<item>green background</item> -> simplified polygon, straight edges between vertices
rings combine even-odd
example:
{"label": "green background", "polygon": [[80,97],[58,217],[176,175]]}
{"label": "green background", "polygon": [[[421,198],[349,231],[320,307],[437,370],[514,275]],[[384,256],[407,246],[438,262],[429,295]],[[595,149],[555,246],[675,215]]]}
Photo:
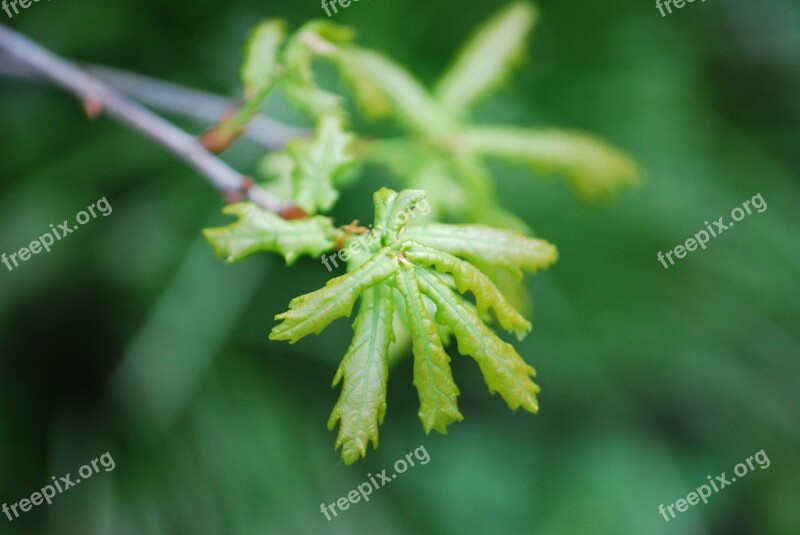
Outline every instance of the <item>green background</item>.
{"label": "green background", "polygon": [[[712,0],[690,4],[662,18],[651,1],[546,1],[526,60],[511,83],[482,106],[477,121],[577,128],[597,133],[632,154],[646,172],[643,185],[599,206],[577,203],[562,180],[493,165],[502,203],[560,249],[557,265],[527,281],[536,305],[533,332],[517,349],[539,372],[541,414],[511,413],[498,396],[490,396],[473,361],[451,352],[464,420],[444,435],[423,435],[409,357],[392,369],[380,447],[352,467],[343,466],[325,424],[339,392],[329,385],[352,332],[346,319],[295,346],[267,341],[267,333],[292,297],[319,288],[330,275],[316,260],[305,258],[289,270],[277,256],[261,255],[230,267],[214,259],[199,230],[226,222],[219,197],[205,181],[148,140],[104,118],[88,122],[74,99],[55,89],[0,78],[0,252],[11,253],[105,195],[114,213],[94,221],[12,272],[0,271],[0,502],[14,503],[108,450],[116,462],[115,471],[101,473],[11,523],[0,515],[0,533],[106,534],[219,533],[793,534],[800,532],[800,320],[798,208],[800,201],[800,4],[786,0]],[[34,4],[7,24],[65,56],[110,65],[236,97],[242,44],[250,27],[266,17],[286,17],[294,27],[324,13],[316,1],[129,1],[107,2],[60,1]],[[500,2],[361,0],[332,19],[358,28],[360,43],[384,51],[430,84],[445,70],[461,41],[500,6]],[[428,465],[418,466],[329,522],[319,511],[320,502],[330,503],[422,444],[431,456]],[[768,205],[666,271],[655,254],[672,248],[760,192]],[[658,514],[658,504],[668,505],[763,448],[771,461],[668,523]],[[346,188],[334,212],[340,222],[368,215],[374,187],[397,184],[377,173]],[[225,158],[245,174],[253,173],[262,150],[246,141]],[[208,126],[178,119],[193,134]],[[288,117],[279,102],[267,110]]]}

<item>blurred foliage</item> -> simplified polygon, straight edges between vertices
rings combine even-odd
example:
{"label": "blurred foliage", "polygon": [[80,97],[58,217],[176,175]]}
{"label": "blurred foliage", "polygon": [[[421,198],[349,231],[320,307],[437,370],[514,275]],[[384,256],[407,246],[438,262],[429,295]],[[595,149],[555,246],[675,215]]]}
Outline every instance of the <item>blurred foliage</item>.
{"label": "blurred foliage", "polygon": [[[487,398],[480,374],[467,359],[452,353],[464,421],[446,436],[425,436],[419,425],[410,358],[397,364],[388,394],[387,425],[375,455],[350,467],[343,466],[324,426],[338,393],[329,384],[352,333],[347,321],[336,322],[321,336],[289,346],[268,341],[264,327],[294,296],[322,286],[330,274],[315,260],[300,259],[291,270],[266,255],[231,267],[215,261],[199,231],[224,222],[217,193],[160,148],[104,118],[89,123],[73,99],[54,89],[0,79],[0,252],[12,252],[103,195],[115,209],[12,272],[0,271],[0,415],[0,502],[14,503],[108,450],[117,470],[100,474],[10,524],[0,516],[2,533],[627,533],[792,534],[800,530],[800,417],[800,318],[798,224],[794,211],[800,202],[800,5],[789,0],[734,0],[690,4],[664,19],[650,2],[542,2],[535,41],[518,76],[475,113],[476,121],[517,125],[562,126],[593,132],[632,153],[647,175],[642,188],[626,191],[613,203],[591,207],[576,205],[564,183],[528,180],[526,171],[492,164],[500,204],[559,247],[560,261],[528,288],[537,295],[533,331],[518,349],[539,371],[539,416],[509,412],[499,398]],[[108,64],[235,96],[242,46],[250,28],[268,17],[285,17],[294,27],[323,14],[318,2],[165,2],[121,0],[112,4],[41,2],[7,23],[66,56]],[[499,2],[355,2],[334,20],[358,28],[360,44],[384,51],[431,86],[471,30],[497,10]],[[770,206],[665,271],[655,258],[759,192]],[[432,458],[329,522],[318,510],[423,443]],[[657,510],[763,448],[772,462],[666,524]],[[340,220],[370,219],[372,193],[382,185],[401,186],[377,168],[358,184],[345,187],[333,213]],[[225,157],[249,174],[260,151],[244,144]],[[279,99],[266,105],[277,116],[292,121],[295,113]],[[208,125],[178,121],[199,135]]]}

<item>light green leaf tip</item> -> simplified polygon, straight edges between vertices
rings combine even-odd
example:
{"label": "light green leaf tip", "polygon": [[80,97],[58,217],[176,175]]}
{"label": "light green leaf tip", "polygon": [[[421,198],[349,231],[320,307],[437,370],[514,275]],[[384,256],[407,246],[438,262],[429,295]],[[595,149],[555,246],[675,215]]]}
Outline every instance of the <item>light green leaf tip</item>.
{"label": "light green leaf tip", "polygon": [[341,422],[335,445],[342,448],[341,454],[345,464],[350,465],[359,458],[366,456],[367,445],[372,442],[374,448],[378,447],[378,426],[382,423],[386,410],[386,390],[388,378],[388,363],[389,347],[394,338],[393,325],[394,310],[392,297],[393,289],[387,282],[382,282],[362,292],[358,312],[353,326],[354,336],[333,380],[334,387],[344,378],[344,383],[338,400],[328,421],[328,429],[333,431],[337,421]]}
{"label": "light green leaf tip", "polygon": [[468,149],[480,154],[530,166],[535,171],[547,173],[553,172],[565,175],[577,196],[586,201],[600,200],[609,197],[622,187],[636,185],[639,181],[640,170],[634,161],[624,153],[598,138],[584,133],[554,129],[540,130],[498,126],[494,127],[478,127],[468,130],[462,140]]}
{"label": "light green leaf tip", "polygon": [[252,97],[260,88],[271,84],[279,65],[279,54],[280,48],[287,38],[287,27],[283,20],[271,19],[257,26],[253,31],[245,47],[245,57],[241,72],[241,76],[247,98]]}
{"label": "light green leaf tip", "polygon": [[286,340],[293,343],[310,334],[317,334],[335,320],[350,315],[357,299],[364,290],[390,277],[398,269],[398,260],[385,249],[380,251],[358,268],[351,272],[331,280],[320,290],[295,298],[290,302],[288,311],[277,315],[274,319],[282,321],[271,331],[270,340]]}
{"label": "light green leaf tip", "polygon": [[462,300],[436,276],[424,270],[419,270],[418,282],[421,289],[437,306],[436,320],[451,328],[457,340],[459,352],[473,357],[479,365],[490,392],[499,392],[508,405],[513,411],[520,407],[532,413],[538,412],[538,402],[536,398],[539,388],[530,378],[536,371],[527,364],[511,345],[503,341],[483,323],[479,316],[468,307],[463,306]]}
{"label": "light green leaf tip", "polygon": [[[454,123],[423,87],[407,70],[383,55],[370,50],[354,46],[341,46],[329,57],[339,65],[347,65],[347,75],[344,79],[352,83],[364,79],[370,80],[370,90],[379,90],[382,96],[375,98],[387,99],[396,118],[424,137],[440,140],[445,138],[454,131]],[[357,91],[361,89],[358,85],[354,85]]]}
{"label": "light green leaf tip", "polygon": [[440,250],[465,259],[487,273],[496,267],[504,267],[519,275],[522,270],[533,273],[554,263],[558,256],[556,247],[544,240],[528,237],[513,231],[497,229],[481,225],[454,225],[431,223],[418,226],[410,226],[405,235],[406,239],[417,241],[434,249]]}
{"label": "light green leaf tip", "polygon": [[338,46],[351,40],[353,36],[352,30],[346,27],[324,21],[311,21],[299,29],[292,37],[286,47],[283,56],[283,63],[286,68],[286,75],[281,80],[281,90],[289,102],[302,112],[313,117],[320,117],[326,115],[343,115],[342,98],[338,95],[324,90],[314,81],[313,63],[316,58],[327,56],[336,50]]}
{"label": "light green leaf tip", "polygon": [[404,299],[408,324],[412,339],[412,351],[414,355],[414,384],[417,389],[420,401],[419,417],[427,434],[433,429],[446,434],[448,424],[464,419],[457,406],[458,389],[454,382],[449,364],[450,360],[444,349],[435,325],[426,308],[418,285],[414,267],[404,266],[395,273],[395,282]]}
{"label": "light green leaf tip", "polygon": [[305,219],[288,221],[249,202],[228,205],[223,209],[223,213],[238,216],[239,220],[226,226],[204,230],[203,234],[218,256],[224,258],[230,263],[238,261],[254,253],[262,251],[272,251],[283,255],[288,265],[292,264],[301,254],[316,256],[335,247],[335,229],[328,218],[318,216]]}
{"label": "light green leaf tip", "polygon": [[502,9],[479,29],[462,49],[453,65],[441,79],[435,91],[437,101],[455,116],[459,116],[502,82],[515,65],[524,55],[526,41],[538,17],[538,10],[530,2],[513,2]]}
{"label": "light green leaf tip", "polygon": [[452,274],[458,291],[463,294],[468,290],[473,293],[476,299],[478,313],[483,315],[490,307],[494,312],[501,326],[509,332],[514,332],[519,340],[523,339],[531,329],[531,325],[506,299],[497,287],[489,278],[473,265],[447,253],[419,245],[413,245],[405,251],[406,258],[418,265],[432,267],[440,272]]}

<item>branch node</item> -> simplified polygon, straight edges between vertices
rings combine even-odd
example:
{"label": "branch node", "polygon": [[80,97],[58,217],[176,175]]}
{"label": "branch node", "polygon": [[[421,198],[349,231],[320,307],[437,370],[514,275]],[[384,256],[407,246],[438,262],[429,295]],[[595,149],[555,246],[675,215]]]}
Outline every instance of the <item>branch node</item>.
{"label": "branch node", "polygon": [[279,214],[283,219],[288,220],[302,219],[308,217],[308,215],[303,209],[296,205],[292,205],[280,211]]}
{"label": "branch node", "polygon": [[93,120],[99,116],[103,112],[104,108],[102,100],[90,97],[82,98],[83,109],[88,118]]}

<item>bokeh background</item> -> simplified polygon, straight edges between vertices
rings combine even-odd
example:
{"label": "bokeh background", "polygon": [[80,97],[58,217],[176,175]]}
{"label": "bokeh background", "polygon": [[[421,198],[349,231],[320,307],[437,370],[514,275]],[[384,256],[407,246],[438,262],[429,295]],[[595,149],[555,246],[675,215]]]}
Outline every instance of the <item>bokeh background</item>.
{"label": "bokeh background", "polygon": [[[556,266],[527,280],[535,305],[534,332],[516,347],[539,371],[541,413],[511,413],[498,396],[489,396],[474,361],[452,353],[464,420],[444,435],[423,435],[409,357],[392,369],[380,448],[352,467],[343,466],[325,424],[339,392],[329,385],[352,332],[347,319],[294,346],[266,340],[275,316],[292,297],[322,286],[329,273],[307,257],[289,270],[277,256],[261,255],[230,267],[216,260],[199,231],[224,222],[221,199],[206,182],[165,151],[105,118],[88,122],[74,99],[54,88],[0,78],[0,252],[12,252],[105,195],[114,209],[12,272],[0,271],[0,502],[14,503],[108,450],[117,464],[114,472],[101,473],[11,523],[0,516],[0,533],[104,534],[259,533],[793,534],[800,533],[800,226],[797,221],[800,192],[800,3],[788,0],[708,0],[661,17],[651,1],[539,1],[542,18],[516,79],[481,107],[477,120],[588,129],[631,153],[646,172],[643,185],[599,206],[577,203],[561,179],[533,178],[521,169],[494,166],[502,202],[561,251]],[[323,13],[318,1],[193,1],[117,0],[113,2],[39,2],[5,23],[70,58],[106,64],[236,97],[242,44],[250,27],[266,17],[284,17],[294,26]],[[334,18],[358,28],[361,43],[384,51],[430,83],[445,69],[458,46],[502,2],[376,0],[354,3]],[[320,502],[330,503],[422,444],[432,459],[328,522],[319,511]],[[759,192],[769,205],[666,271],[655,258]],[[667,524],[656,511],[763,448],[771,461]],[[345,189],[335,211],[342,221],[369,214],[370,193],[389,179],[377,172]],[[244,173],[252,173],[263,150],[245,141],[226,158]],[[177,123],[198,134],[208,125],[176,118]],[[288,118],[280,102],[267,111]]]}

